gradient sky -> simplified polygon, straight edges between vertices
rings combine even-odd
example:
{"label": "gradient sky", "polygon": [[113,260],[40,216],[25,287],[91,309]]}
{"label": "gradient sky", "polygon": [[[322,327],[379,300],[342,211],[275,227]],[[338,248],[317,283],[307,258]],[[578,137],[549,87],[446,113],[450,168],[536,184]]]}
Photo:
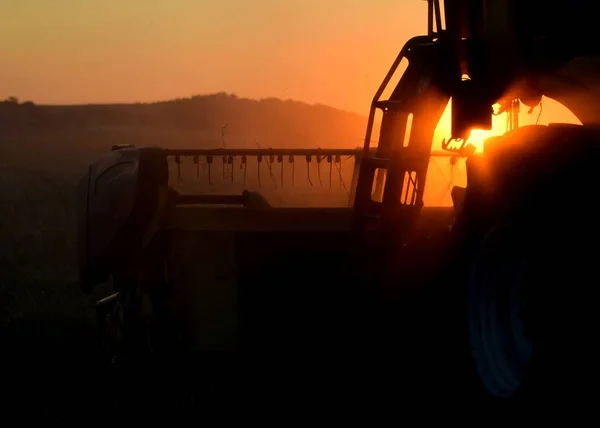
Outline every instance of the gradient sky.
{"label": "gradient sky", "polygon": [[42,104],[151,101],[222,91],[253,98],[276,97],[330,105],[366,115],[373,94],[395,56],[409,37],[426,31],[426,2],[419,0],[61,0],[2,0],[0,4],[0,97],[12,96]]}

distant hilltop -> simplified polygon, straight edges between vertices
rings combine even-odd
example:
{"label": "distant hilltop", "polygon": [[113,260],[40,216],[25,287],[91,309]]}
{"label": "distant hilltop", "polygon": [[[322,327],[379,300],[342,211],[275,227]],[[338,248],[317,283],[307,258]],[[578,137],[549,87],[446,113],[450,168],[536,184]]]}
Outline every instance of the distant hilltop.
{"label": "distant hilltop", "polygon": [[160,136],[161,145],[176,145],[182,147],[199,144],[209,147],[227,145],[231,147],[327,147],[361,147],[367,119],[357,114],[322,105],[312,105],[298,101],[269,98],[258,100],[240,98],[233,94],[219,93],[150,103],[73,105],[65,106],[37,105],[33,102],[21,102],[14,96],[0,103],[0,126],[3,130],[17,133],[45,129],[93,132],[118,132],[136,139],[144,135]]}

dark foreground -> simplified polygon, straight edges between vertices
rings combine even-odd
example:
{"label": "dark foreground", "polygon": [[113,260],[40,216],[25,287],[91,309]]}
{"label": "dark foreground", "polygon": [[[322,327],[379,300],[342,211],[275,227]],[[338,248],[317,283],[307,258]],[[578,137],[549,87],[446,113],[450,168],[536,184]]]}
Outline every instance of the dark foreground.
{"label": "dark foreground", "polygon": [[441,328],[432,337],[414,338],[423,333],[423,325],[427,319],[410,319],[411,334],[388,337],[385,349],[378,341],[384,332],[355,331],[355,344],[334,349],[290,349],[232,354],[207,355],[188,360],[182,357],[140,358],[111,365],[104,359],[93,328],[73,320],[48,319],[26,320],[13,324],[3,337],[3,388],[6,392],[2,407],[5,415],[13,413],[19,420],[74,421],[103,419],[108,422],[128,417],[137,420],[151,420],[158,417],[185,418],[190,412],[201,419],[216,412],[225,419],[238,411],[275,415],[280,411],[288,412],[285,419],[318,414],[323,410],[351,414],[363,407],[375,405],[383,411],[411,413],[414,405],[431,405],[447,402],[468,403],[467,381],[449,357],[444,344],[440,342]]}
{"label": "dark foreground", "polygon": [[[103,353],[94,326],[77,319],[44,318],[15,320],[1,336],[4,398],[1,405],[3,414],[20,421],[120,423],[124,420],[149,423],[168,418],[169,422],[245,419],[253,416],[270,417],[280,422],[293,422],[305,418],[315,421],[353,419],[359,414],[395,421],[435,419],[454,420],[454,412],[465,414],[481,423],[480,414],[493,421],[512,412],[542,415],[570,412],[570,417],[588,415],[584,407],[598,395],[593,389],[596,372],[589,345],[587,354],[574,347],[554,348],[542,364],[536,390],[516,401],[491,400],[484,392],[476,376],[471,359],[466,326],[466,287],[437,254],[452,255],[452,251],[432,251],[431,241],[419,238],[423,247],[414,247],[400,270],[405,277],[392,282],[390,289],[374,294],[371,284],[353,279],[348,263],[343,250],[349,244],[342,239],[329,239],[328,256],[315,250],[314,242],[324,237],[303,233],[287,243],[277,241],[277,235],[259,242],[248,235],[235,241],[242,254],[261,254],[260,270],[250,256],[240,268],[241,352],[197,355],[192,359],[176,352],[130,358],[111,364]],[[579,310],[564,305],[555,312],[572,318]],[[580,331],[570,330],[569,334],[580,339],[590,326],[579,323]],[[428,227],[426,234],[444,248],[444,241]],[[585,299],[580,311],[590,311],[593,299]],[[406,287],[419,277],[422,282],[418,287]],[[435,230],[448,230],[442,221]]]}
{"label": "dark foreground", "polygon": [[[483,394],[470,363],[466,341],[456,317],[444,319],[442,309],[449,301],[442,296],[436,303],[424,295],[384,312],[369,311],[369,317],[357,317],[347,323],[347,328],[327,347],[293,347],[283,338],[280,350],[275,344],[264,351],[256,350],[234,354],[208,354],[191,359],[176,355],[138,358],[111,364],[104,358],[93,327],[71,319],[34,319],[17,321],[2,335],[3,391],[2,412],[4,417],[23,422],[87,422],[120,423],[124,421],[149,422],[167,419],[171,424],[213,420],[226,421],[257,417],[292,422],[307,418],[311,420],[352,420],[360,415],[394,421],[439,419],[454,420],[457,412],[477,420],[507,416],[514,411],[521,416],[535,413],[544,420],[551,414],[578,411],[570,417],[581,416],[596,395],[596,391],[585,392],[594,375],[577,380],[578,389],[565,390],[561,397],[546,397],[538,394],[536,399],[513,403],[492,401]],[[556,373],[575,369],[571,366],[552,368]],[[313,337],[318,342],[327,338]]]}

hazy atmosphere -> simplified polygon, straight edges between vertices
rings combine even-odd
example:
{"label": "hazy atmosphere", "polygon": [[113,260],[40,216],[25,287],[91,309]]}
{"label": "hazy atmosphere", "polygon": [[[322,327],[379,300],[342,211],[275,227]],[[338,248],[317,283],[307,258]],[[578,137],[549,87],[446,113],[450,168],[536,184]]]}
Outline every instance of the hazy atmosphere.
{"label": "hazy atmosphere", "polygon": [[[86,167],[115,144],[155,145],[176,148],[257,147],[291,147],[354,148],[362,144],[370,98],[406,38],[423,31],[426,3],[417,1],[303,1],[299,2],[226,0],[217,2],[199,1],[23,0],[0,2],[0,98],[8,101],[0,103],[0,165],[2,171],[0,227],[1,325],[27,316],[90,316],[89,301],[77,289],[74,188]],[[264,166],[260,187],[255,165],[249,167],[247,183],[238,172],[233,186],[216,168],[212,179],[224,192],[255,188],[271,194],[273,203],[300,195],[302,205],[325,204],[346,205],[353,161],[344,159],[342,175],[334,171],[331,187],[327,167],[308,176],[305,165],[299,163],[294,189],[289,188],[291,170],[285,170],[287,186],[284,192]],[[191,161],[182,165],[182,186],[202,182],[207,190],[206,167],[198,179]],[[173,185],[179,182],[171,164]]]}

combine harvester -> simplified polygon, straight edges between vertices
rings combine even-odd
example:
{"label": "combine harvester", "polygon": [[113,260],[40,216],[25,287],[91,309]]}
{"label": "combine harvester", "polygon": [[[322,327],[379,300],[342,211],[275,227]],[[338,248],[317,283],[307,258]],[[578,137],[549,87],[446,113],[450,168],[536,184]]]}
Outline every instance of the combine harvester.
{"label": "combine harvester", "polygon": [[[244,374],[294,390],[307,381],[319,392],[331,381],[338,391],[374,391],[368,385],[409,391],[413,398],[486,398],[508,402],[521,397],[555,397],[580,393],[581,379],[590,379],[595,346],[596,304],[587,294],[595,286],[599,229],[595,196],[598,186],[600,100],[594,90],[598,71],[594,57],[599,48],[594,16],[583,1],[429,0],[428,33],[408,40],[373,99],[363,150],[275,149],[174,150],[149,147],[118,147],[90,166],[80,186],[79,242],[81,282],[86,293],[111,278],[116,293],[98,303],[109,355],[116,364],[138,363],[148,357],[180,365],[196,356],[210,356],[209,371],[230,352],[255,365]],[[187,163],[198,168],[218,167],[243,174],[249,164],[265,166],[270,178],[301,160],[323,167],[325,181],[349,157],[355,158],[347,208],[275,208],[257,192],[223,195],[211,190],[194,194],[176,192],[172,171]],[[453,208],[424,208],[423,200],[430,157],[441,155],[467,157],[467,186],[453,188]],[[583,125],[518,126],[518,106],[536,107],[546,95],[570,109]],[[475,152],[468,140],[472,129],[490,129],[495,104],[514,118],[510,132],[487,140],[483,153]],[[433,132],[450,99],[452,104],[452,137],[443,143],[443,153],[432,152]],[[388,99],[381,99],[404,59],[409,65]],[[370,146],[377,111],[383,113],[377,147]]]}

